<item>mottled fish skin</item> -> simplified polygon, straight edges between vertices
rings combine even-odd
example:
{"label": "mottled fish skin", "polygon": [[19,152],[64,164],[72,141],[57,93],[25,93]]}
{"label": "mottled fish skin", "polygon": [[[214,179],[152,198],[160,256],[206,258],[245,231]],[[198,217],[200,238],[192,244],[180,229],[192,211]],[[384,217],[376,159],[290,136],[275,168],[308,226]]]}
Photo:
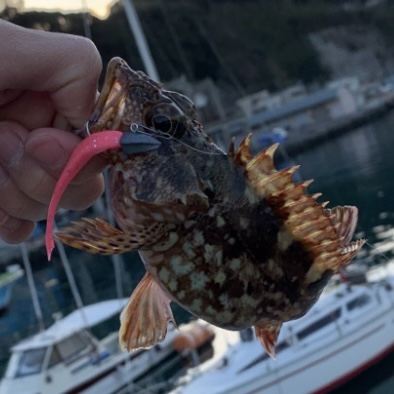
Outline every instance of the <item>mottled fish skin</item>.
{"label": "mottled fish skin", "polygon": [[[271,355],[282,322],[303,316],[316,301],[330,277],[349,262],[361,247],[364,241],[351,242],[357,220],[357,208],[348,206],[325,210],[325,205],[315,202],[319,195],[307,196],[306,188],[310,182],[294,184],[291,177],[297,167],[279,171],[274,168],[273,157],[275,146],[254,157],[250,152],[250,136],[246,137],[239,148],[230,147],[228,154],[224,153],[204,132],[196,117],[194,106],[187,97],[168,91],[141,72],[134,72],[122,59],[114,58],[109,65],[105,84],[96,109],[89,124],[91,134],[110,128],[128,133],[133,125],[141,125],[146,133],[160,141],[158,148],[147,153],[126,155],[121,150],[114,150],[106,154],[110,165],[110,190],[113,210],[118,225],[124,234],[119,238],[113,237],[115,244],[125,245],[128,235],[133,238],[151,278],[168,297],[195,315],[219,327],[235,330],[255,326],[257,335]],[[70,245],[96,253],[111,254],[111,248],[104,237],[100,241],[100,225],[79,223],[79,228],[68,228],[59,238]],[[128,348],[152,345],[152,341],[162,339],[164,327],[151,341],[142,338],[135,342],[126,340]],[[131,324],[127,319],[122,324]],[[125,251],[120,247],[116,251]]]}

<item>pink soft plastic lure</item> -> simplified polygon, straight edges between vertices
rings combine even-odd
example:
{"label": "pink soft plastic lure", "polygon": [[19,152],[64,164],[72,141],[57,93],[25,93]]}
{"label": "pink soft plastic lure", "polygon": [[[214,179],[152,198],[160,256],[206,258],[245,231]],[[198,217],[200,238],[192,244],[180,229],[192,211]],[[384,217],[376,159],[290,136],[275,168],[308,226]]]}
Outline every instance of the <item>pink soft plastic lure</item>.
{"label": "pink soft plastic lure", "polygon": [[48,259],[49,261],[54,247],[54,241],[53,234],[54,220],[57,206],[64,192],[69,184],[87,162],[94,156],[105,151],[112,149],[118,149],[122,147],[120,141],[123,134],[122,132],[113,130],[107,130],[90,135],[79,144],[70,157],[56,185],[49,205],[47,219],[46,233],[45,240]]}

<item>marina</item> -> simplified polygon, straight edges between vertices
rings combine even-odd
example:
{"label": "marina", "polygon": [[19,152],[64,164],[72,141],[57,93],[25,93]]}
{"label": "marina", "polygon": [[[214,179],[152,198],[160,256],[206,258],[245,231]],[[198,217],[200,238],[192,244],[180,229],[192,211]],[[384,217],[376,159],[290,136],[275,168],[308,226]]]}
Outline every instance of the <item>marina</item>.
{"label": "marina", "polygon": [[[390,130],[394,121],[393,113],[367,126],[351,131],[336,139],[332,139],[292,159],[300,164],[303,178],[316,178],[310,188],[312,193],[314,189],[323,191],[324,197],[331,200],[332,204],[338,204],[345,200],[360,207],[360,220],[356,236],[367,238],[373,247],[365,246],[360,257],[361,261],[369,267],[384,262],[383,252],[388,259],[393,257],[394,234],[392,230],[394,222],[394,213],[391,202],[394,191],[390,173],[394,165],[390,148],[394,143],[394,137]],[[88,304],[95,300],[116,298],[115,275],[111,258],[101,257],[94,260],[85,255],[82,266],[80,254],[73,252],[69,253],[71,267],[84,304]],[[53,263],[46,263],[41,259],[32,261],[34,276],[45,319],[49,322],[53,321],[52,314],[63,310],[65,314],[75,308],[71,292],[59,260],[55,258]],[[8,358],[8,350],[11,343],[16,344],[16,338],[27,335],[25,324],[29,327],[30,335],[39,329],[35,318],[25,278],[21,278],[15,285],[15,290],[8,313],[1,317],[2,332],[0,338],[2,345],[1,356],[4,368]],[[385,364],[385,360],[390,363],[391,352],[387,357],[379,362],[378,372],[371,366],[372,375],[365,371],[361,376],[367,377],[367,382],[363,381],[360,377],[346,384],[347,392],[359,392],[356,387],[368,387],[368,393],[390,394],[392,389],[391,369]],[[123,292],[128,292],[142,274],[142,269],[133,254],[128,254],[123,257],[125,264],[121,266],[124,287]],[[189,320],[187,314],[177,308],[175,313],[185,321]],[[261,344],[256,343],[256,352],[262,354]],[[116,330],[118,319],[110,325]],[[284,353],[279,351],[277,355],[278,361]],[[250,359],[242,361],[245,365],[254,360]],[[304,325],[302,318],[298,324]],[[337,364],[342,365],[339,358]]]}
{"label": "marina", "polygon": [[[0,386],[0,394],[9,394],[17,392],[28,394],[40,392],[44,394],[63,393],[108,393],[123,392],[144,393],[147,387],[155,387],[161,390],[167,390],[175,376],[180,375],[186,366],[206,359],[210,354],[209,347],[214,335],[210,328],[198,322],[194,322],[177,330],[172,325],[164,342],[148,350],[139,350],[130,354],[120,349],[117,331],[111,332],[100,340],[93,334],[94,327],[119,314],[126,303],[128,299],[116,300],[103,301],[78,309],[64,318],[58,316],[53,325],[31,337],[24,340],[12,347],[10,360]],[[186,336],[199,339],[194,344],[188,342]],[[191,351],[196,352],[191,360]]]}
{"label": "marina", "polygon": [[285,324],[278,340],[276,360],[272,360],[260,347],[252,332],[248,335],[244,332],[215,362],[210,361],[200,367],[190,370],[186,377],[180,378],[184,385],[173,394],[196,394],[204,392],[215,394],[231,393],[236,394],[267,393],[327,393],[339,387],[382,359],[394,350],[394,338],[392,334],[394,329],[394,264],[373,269],[366,275],[364,283],[352,284],[351,280],[325,291],[316,305],[301,319]]}
{"label": "marina", "polygon": [[[233,136],[237,142],[249,132],[253,132],[253,150],[258,151],[276,128],[281,129],[281,166],[302,165],[298,174],[301,179],[316,179],[308,189],[310,193],[322,192],[325,200],[330,200],[330,206],[347,204],[359,207],[359,220],[356,237],[369,239],[356,262],[368,271],[367,280],[358,283],[338,282],[327,292],[305,317],[285,325],[278,342],[276,360],[270,359],[249,329],[238,334],[219,331],[197,321],[180,307],[174,306],[175,319],[182,324],[180,333],[171,325],[165,341],[147,350],[138,350],[130,354],[120,351],[118,341],[119,315],[130,293],[136,286],[144,271],[142,263],[136,253],[109,257],[93,256],[63,247],[56,251],[52,262],[46,262],[41,233],[21,248],[0,246],[9,258],[0,264],[24,264],[25,277],[21,273],[15,280],[3,282],[13,284],[14,292],[5,298],[8,307],[0,317],[0,394],[19,392],[29,394],[44,393],[161,394],[171,392],[178,394],[219,394],[340,393],[391,394],[394,389],[393,359],[394,349],[394,268],[386,263],[394,258],[394,220],[392,171],[394,167],[392,148],[394,144],[393,84],[379,77],[369,84],[350,77],[329,80],[325,85],[310,87],[298,84],[273,93],[263,91],[242,97],[229,111],[230,117],[218,107],[219,119],[207,123],[207,132],[226,150]],[[148,73],[158,79],[157,71],[149,62],[150,55],[144,37],[138,37],[137,43]],[[139,25],[138,17],[129,2],[124,2],[131,28]],[[202,104],[211,104],[216,98],[202,96]],[[68,223],[71,219],[66,211],[59,222]],[[216,87],[208,84],[213,93],[217,95]],[[30,263],[26,266],[26,257],[29,253]]]}

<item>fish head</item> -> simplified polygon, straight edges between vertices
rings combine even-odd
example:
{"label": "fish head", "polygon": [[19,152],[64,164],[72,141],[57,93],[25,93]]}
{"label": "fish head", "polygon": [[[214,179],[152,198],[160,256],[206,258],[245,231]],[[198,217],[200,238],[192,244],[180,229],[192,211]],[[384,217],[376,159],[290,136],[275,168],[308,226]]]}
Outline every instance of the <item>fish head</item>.
{"label": "fish head", "polygon": [[180,141],[191,148],[195,145],[200,145],[200,140],[205,140],[209,144],[213,143],[203,131],[201,125],[198,121],[195,105],[189,98],[179,93],[165,90],[161,84],[151,79],[141,71],[135,71],[123,60],[116,57],[109,62],[103,87],[95,109],[88,123],[89,134],[111,129],[126,132],[139,133],[152,136],[162,142],[166,139],[172,141]]}
{"label": "fish head", "polygon": [[125,61],[119,58],[114,58],[109,63],[102,91],[94,111],[88,123],[89,134],[98,133],[104,130],[120,130],[124,135],[121,142],[123,149],[111,151],[107,156],[113,170],[111,174],[111,197],[118,202],[112,207],[118,210],[125,200],[131,200],[157,205],[200,205],[207,206],[207,198],[200,188],[201,180],[207,177],[204,175],[206,160],[212,156],[226,156],[204,131],[197,119],[196,109],[192,101],[184,95],[164,89],[161,84],[149,78],[145,73],[131,69]]}

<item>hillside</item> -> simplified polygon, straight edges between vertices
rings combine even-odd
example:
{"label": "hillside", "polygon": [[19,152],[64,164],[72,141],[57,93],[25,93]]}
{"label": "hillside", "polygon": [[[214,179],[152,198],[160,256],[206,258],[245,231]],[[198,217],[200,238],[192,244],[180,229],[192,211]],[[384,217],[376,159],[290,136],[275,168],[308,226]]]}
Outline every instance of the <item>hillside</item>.
{"label": "hillside", "polygon": [[[318,52],[312,44],[311,35],[329,28],[335,32],[336,27],[362,24],[364,29],[373,28],[382,38],[383,43],[378,55],[385,57],[385,49],[390,46],[386,43],[394,42],[394,3],[382,0],[376,7],[368,7],[365,1],[300,0],[201,0],[197,2],[192,0],[133,0],[138,12],[162,80],[166,81],[185,74],[189,80],[199,80],[209,76],[224,90],[239,95],[265,88],[275,90],[299,81],[308,83],[323,81],[329,77],[331,71],[327,62],[321,62]],[[124,57],[135,69],[143,67],[121,6],[115,4],[106,20],[91,19],[92,38],[98,47],[105,63],[114,55]],[[83,14],[34,13],[19,13],[6,8],[1,16],[20,25],[84,35]]]}

